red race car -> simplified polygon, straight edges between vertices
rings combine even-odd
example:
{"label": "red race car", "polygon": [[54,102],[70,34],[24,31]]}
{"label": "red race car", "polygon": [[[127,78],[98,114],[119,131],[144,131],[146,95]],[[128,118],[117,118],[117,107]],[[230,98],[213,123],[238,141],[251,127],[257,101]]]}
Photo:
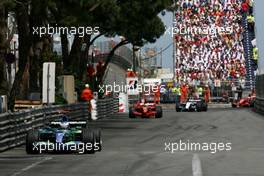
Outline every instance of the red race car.
{"label": "red race car", "polygon": [[134,106],[129,108],[129,118],[134,118],[138,117],[145,118],[150,118],[152,117],[157,118],[161,118],[162,116],[162,108],[161,106],[157,106],[155,99],[155,95],[150,95],[146,96],[143,96],[140,101],[137,102]]}
{"label": "red race car", "polygon": [[240,99],[241,100],[236,100],[232,103],[232,107],[234,108],[241,107],[254,107],[254,103],[256,98],[256,96],[253,96],[249,95],[248,97]]}

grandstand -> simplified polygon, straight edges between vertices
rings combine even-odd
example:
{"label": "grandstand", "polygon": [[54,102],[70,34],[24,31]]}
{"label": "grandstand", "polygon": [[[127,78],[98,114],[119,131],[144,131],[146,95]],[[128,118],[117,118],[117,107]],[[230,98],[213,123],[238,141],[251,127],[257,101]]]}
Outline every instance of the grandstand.
{"label": "grandstand", "polygon": [[237,86],[248,87],[252,90],[255,86],[254,82],[255,78],[254,72],[256,68],[253,61],[252,46],[251,42],[254,38],[254,32],[249,27],[247,17],[250,13],[252,6],[252,2],[248,0],[245,1],[241,0],[180,0],[176,2],[177,7],[175,11],[174,33],[176,56],[175,60],[176,66],[176,79],[178,84],[186,83],[190,86],[196,87],[199,86],[207,86],[214,87],[216,81],[221,83],[224,82],[231,85],[234,84]]}

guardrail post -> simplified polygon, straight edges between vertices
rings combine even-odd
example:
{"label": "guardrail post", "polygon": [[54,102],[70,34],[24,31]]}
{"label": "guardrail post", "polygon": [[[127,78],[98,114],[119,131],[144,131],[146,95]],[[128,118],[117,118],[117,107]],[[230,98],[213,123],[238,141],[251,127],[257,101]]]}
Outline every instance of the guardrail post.
{"label": "guardrail post", "polygon": [[94,99],[93,99],[89,102],[91,102],[91,119],[93,120],[97,120],[98,119],[97,106],[97,101]]}

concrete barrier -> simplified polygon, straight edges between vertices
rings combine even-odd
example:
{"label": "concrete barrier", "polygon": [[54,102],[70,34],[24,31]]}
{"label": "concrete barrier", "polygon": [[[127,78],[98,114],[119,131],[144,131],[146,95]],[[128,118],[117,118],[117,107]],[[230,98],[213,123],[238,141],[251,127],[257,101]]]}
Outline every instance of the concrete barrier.
{"label": "concrete barrier", "polygon": [[264,114],[264,74],[262,75],[257,76],[256,81],[256,90],[257,96],[255,104],[255,110],[260,113]]}

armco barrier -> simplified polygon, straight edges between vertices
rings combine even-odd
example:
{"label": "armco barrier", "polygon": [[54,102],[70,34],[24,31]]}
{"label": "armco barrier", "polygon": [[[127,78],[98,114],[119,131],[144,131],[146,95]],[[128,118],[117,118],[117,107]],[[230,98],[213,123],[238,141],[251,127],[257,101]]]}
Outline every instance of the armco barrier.
{"label": "armco barrier", "polygon": [[[0,152],[4,151],[17,146],[21,145],[25,143],[25,137],[27,132],[32,129],[38,128],[42,126],[46,123],[50,121],[59,119],[62,115],[59,111],[69,111],[69,115],[70,119],[75,120],[89,120],[88,103],[79,103],[77,104],[66,105],[60,106],[51,106],[38,109],[29,110],[21,112],[10,113],[6,113],[0,114]],[[112,114],[118,112],[118,98],[106,98],[108,99],[97,100],[98,112],[98,119],[107,117]]]}
{"label": "armco barrier", "polygon": [[108,99],[105,99],[97,101],[97,107],[98,115],[98,119],[107,117],[108,116],[117,112],[118,112],[119,107],[118,105],[119,101],[118,98],[112,98]]}
{"label": "armco barrier", "polygon": [[257,96],[255,104],[255,107],[256,111],[260,112],[260,113],[264,114],[264,75],[259,75],[258,77],[257,75],[256,82],[256,90]]}

